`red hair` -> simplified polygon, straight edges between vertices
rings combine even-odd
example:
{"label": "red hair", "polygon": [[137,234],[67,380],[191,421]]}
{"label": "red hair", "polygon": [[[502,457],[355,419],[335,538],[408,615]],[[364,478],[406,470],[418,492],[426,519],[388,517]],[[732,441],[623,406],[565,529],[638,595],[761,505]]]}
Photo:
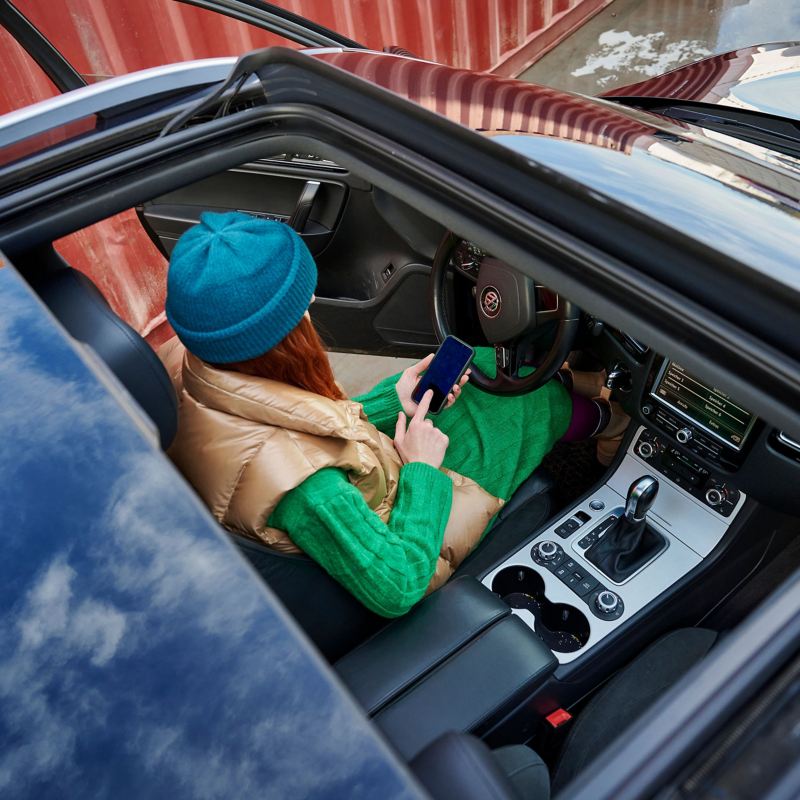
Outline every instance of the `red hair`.
{"label": "red hair", "polygon": [[217,365],[223,369],[234,370],[246,374],[278,381],[312,392],[333,400],[347,399],[337,385],[330,365],[324,345],[311,320],[305,315],[296,327],[272,349],[261,355],[245,361]]}

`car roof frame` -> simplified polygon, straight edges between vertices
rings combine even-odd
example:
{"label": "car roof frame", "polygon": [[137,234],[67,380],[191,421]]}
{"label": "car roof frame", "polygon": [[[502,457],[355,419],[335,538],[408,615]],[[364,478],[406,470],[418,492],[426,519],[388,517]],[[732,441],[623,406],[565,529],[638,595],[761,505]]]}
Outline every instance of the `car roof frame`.
{"label": "car roof frame", "polygon": [[[727,720],[797,648],[800,641],[800,577],[796,573],[777,595],[770,597],[756,613],[737,630],[693,672],[626,732],[602,759],[582,772],[561,796],[566,800],[607,800],[650,796],[652,788],[682,767],[694,748]],[[391,181],[392,188],[409,199],[418,199],[403,190],[400,182]],[[215,161],[219,159],[219,150],[211,139],[207,144]],[[309,126],[297,143],[314,132]],[[245,147],[262,147],[263,143],[250,141]],[[187,136],[197,132],[190,129],[173,137]],[[374,178],[373,170],[364,159],[365,170]],[[459,215],[452,215],[451,224],[463,221]],[[494,239],[497,234],[486,230],[487,237]],[[280,113],[297,113],[287,108]]]}
{"label": "car roof frame", "polygon": [[[430,114],[400,98],[326,66],[321,72],[340,92],[325,102],[340,102],[356,89],[361,95],[353,106],[346,106],[347,116],[311,102],[263,106],[182,130],[55,178],[65,188],[82,176],[83,184],[70,186],[75,202],[48,207],[43,197],[16,219],[8,217],[0,230],[1,246],[20,252],[47,239],[47,226],[58,226],[58,232],[96,220],[98,200],[110,202],[106,215],[147,197],[265,153],[270,133],[285,142],[322,141],[321,148],[396,196],[462,233],[469,234],[523,271],[542,270],[537,276],[620,327],[627,328],[664,352],[670,352],[727,387],[733,386],[755,410],[797,435],[800,389],[779,373],[773,383],[756,383],[762,372],[750,372],[747,358],[759,360],[762,367],[774,353],[757,338],[744,336],[729,320],[721,319],[641,271],[639,262],[629,263],[542,219],[522,201],[519,191],[537,183],[557,191],[521,157],[471,131]],[[792,645],[800,635],[795,623],[800,605],[800,582],[794,578],[786,592],[768,601],[769,608],[779,603]],[[626,763],[645,763],[650,740],[625,738]],[[624,288],[636,279],[648,302],[624,304]],[[740,633],[732,633],[728,647],[738,647],[743,657],[752,653],[754,644]],[[527,166],[525,187],[507,186],[509,171]],[[275,54],[273,64],[300,64],[308,56]],[[362,122],[378,111],[385,131],[380,134]],[[708,336],[722,335],[722,353],[708,354]],[[563,199],[584,200],[579,191],[564,182]],[[388,133],[400,114],[407,124],[390,138]],[[480,183],[469,177],[484,169]],[[782,395],[771,394],[776,384],[784,390]],[[710,726],[720,720],[704,718]],[[653,722],[650,714],[642,724]]]}
{"label": "car roof frame", "polygon": [[365,46],[335,31],[306,18],[263,0],[174,0],[178,2],[216,12],[279,35],[308,47],[339,47],[365,50]]}
{"label": "car roof frame", "polygon": [[88,84],[67,59],[61,53],[22,12],[8,0],[0,0],[0,26],[4,27],[8,32],[39,66],[62,93],[85,86]]}

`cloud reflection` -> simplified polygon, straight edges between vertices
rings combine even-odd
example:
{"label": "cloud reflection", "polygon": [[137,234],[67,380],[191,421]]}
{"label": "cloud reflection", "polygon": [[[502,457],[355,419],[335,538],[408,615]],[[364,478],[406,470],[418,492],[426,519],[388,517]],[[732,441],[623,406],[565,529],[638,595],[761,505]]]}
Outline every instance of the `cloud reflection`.
{"label": "cloud reflection", "polygon": [[287,621],[230,543],[219,535],[197,500],[162,454],[148,445],[69,349],[57,340],[27,296],[3,285],[7,278],[0,269],[0,430],[11,445],[0,449],[0,504],[3,534],[0,540],[0,739],[0,793],[17,797],[150,796],[217,798],[244,797],[408,797],[402,779],[384,760],[385,749],[368,731],[359,711],[338,693],[315,656],[287,635]]}

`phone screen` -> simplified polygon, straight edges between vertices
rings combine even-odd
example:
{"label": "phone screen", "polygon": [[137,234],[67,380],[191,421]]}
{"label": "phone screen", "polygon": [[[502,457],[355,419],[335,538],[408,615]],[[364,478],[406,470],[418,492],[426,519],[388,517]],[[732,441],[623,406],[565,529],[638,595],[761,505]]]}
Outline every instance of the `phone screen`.
{"label": "phone screen", "polygon": [[412,395],[414,402],[419,403],[426,391],[430,389],[434,392],[430,408],[430,413],[438,413],[445,404],[447,396],[466,370],[471,362],[474,355],[474,349],[455,337],[449,336],[440,346],[432,362],[418,383]]}

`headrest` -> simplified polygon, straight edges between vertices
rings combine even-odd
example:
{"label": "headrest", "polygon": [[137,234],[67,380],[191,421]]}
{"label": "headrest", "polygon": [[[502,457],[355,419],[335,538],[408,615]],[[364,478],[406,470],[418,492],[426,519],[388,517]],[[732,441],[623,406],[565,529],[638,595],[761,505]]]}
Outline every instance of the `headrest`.
{"label": "headrest", "polygon": [[43,301],[66,329],[75,339],[90,346],[112,371],[158,428],[162,448],[167,449],[174,438],[177,427],[177,399],[167,372],[156,354],[138,333],[113,312],[106,300],[91,280],[73,268],[65,267],[48,273],[36,282],[36,290]]}

